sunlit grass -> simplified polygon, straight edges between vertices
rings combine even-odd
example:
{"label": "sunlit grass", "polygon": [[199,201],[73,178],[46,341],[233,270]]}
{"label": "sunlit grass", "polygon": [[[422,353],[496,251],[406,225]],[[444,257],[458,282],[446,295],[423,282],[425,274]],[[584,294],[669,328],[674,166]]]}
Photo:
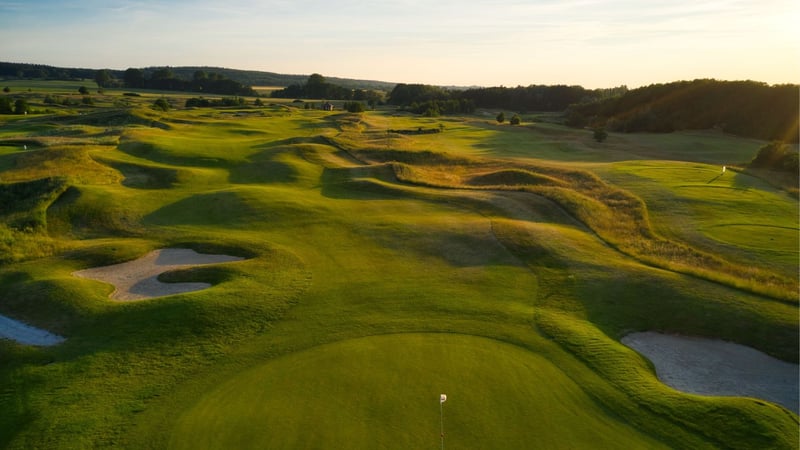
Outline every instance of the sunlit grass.
{"label": "sunlit grass", "polygon": [[[351,115],[280,106],[154,111],[148,108],[156,94],[131,99],[124,112],[93,115],[90,123],[47,124],[43,117],[1,122],[2,139],[95,139],[105,120],[136,120],[109,127],[120,142],[57,144],[28,151],[0,144],[0,181],[33,182],[54,172],[68,180],[64,193],[37,203],[47,226],[31,232],[14,228],[11,219],[0,226],[0,243],[13,240],[14,263],[0,265],[0,313],[64,335],[67,343],[53,348],[31,348],[0,340],[0,446],[10,448],[181,448],[193,445],[222,448],[322,446],[376,448],[439,446],[438,394],[447,393],[445,432],[448,445],[467,447],[797,448],[795,414],[753,399],[706,398],[678,393],[658,383],[648,363],[615,340],[629,331],[651,329],[737,341],[788,360],[797,361],[797,305],[750,294],[764,286],[737,286],[744,277],[714,265],[708,274],[709,256],[735,266],[746,260],[762,274],[789,277],[792,261],[778,250],[796,240],[797,208],[767,185],[731,177],[704,184],[718,167],[686,162],[650,162],[650,154],[691,158],[679,148],[689,139],[713,157],[737,157],[751,143],[704,135],[646,136],[612,136],[605,146],[592,142],[590,133],[549,124],[497,125],[491,117],[419,118],[385,111]],[[71,276],[75,270],[127,261],[164,246],[248,257],[237,264],[184,270],[164,275],[165,281],[209,281],[209,290],[131,303],[109,301],[110,285]],[[443,132],[427,135],[392,135],[386,130],[440,127]],[[766,239],[763,227],[785,231]],[[178,106],[186,94],[168,94]],[[668,256],[689,268],[672,267]],[[743,146],[727,153],[726,143]]]}

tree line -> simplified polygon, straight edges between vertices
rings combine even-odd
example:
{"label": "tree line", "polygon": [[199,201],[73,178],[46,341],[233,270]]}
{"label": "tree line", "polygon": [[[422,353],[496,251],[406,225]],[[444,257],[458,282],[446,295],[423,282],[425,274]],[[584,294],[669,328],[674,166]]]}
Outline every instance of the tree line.
{"label": "tree line", "polygon": [[[187,79],[176,76],[170,67],[166,67],[153,70],[149,74],[143,70],[134,68],[127,69],[123,74],[122,81],[123,86],[129,88],[139,88],[159,90],[203,92],[225,95],[248,96],[257,96],[256,92],[250,87],[216,73],[199,70],[195,71],[191,79]],[[109,70],[99,70],[94,78],[100,87],[106,87],[115,83],[114,79]]]}
{"label": "tree line", "polygon": [[27,78],[69,80],[75,80],[92,79],[96,72],[94,69],[74,68],[63,68],[44,65],[20,63],[0,62],[0,77],[7,78]]}
{"label": "tree line", "polygon": [[399,83],[389,94],[388,103],[422,114],[428,114],[429,108],[436,110],[437,105],[442,114],[473,112],[475,108],[507,109],[521,113],[530,112],[558,112],[563,111],[572,104],[604,98],[626,92],[627,88],[623,86],[618,88],[589,90],[579,86],[555,85],[551,86],[541,85],[519,86],[511,88],[505,87],[472,88],[464,90],[457,90],[422,84],[411,84]]}
{"label": "tree line", "polygon": [[340,85],[328,82],[325,77],[316,72],[308,77],[305,83],[295,83],[290,85],[283,89],[273,91],[270,95],[274,98],[317,99],[336,100],[365,101],[372,107],[383,101],[383,95],[380,91],[371,90],[346,88]]}
{"label": "tree line", "polygon": [[189,76],[184,75],[183,71],[175,71],[169,67],[140,69],[132,68],[122,71],[107,69],[96,70],[92,69],[70,68],[63,68],[44,65],[0,62],[0,77],[8,78],[74,80],[94,80],[100,88],[110,88],[114,87],[180,91],[205,92],[223,95],[235,95],[254,96],[258,94],[249,86],[218,73],[197,69]]}
{"label": "tree line", "polygon": [[800,87],[796,85],[773,85],[752,81],[718,81],[711,78],[651,85],[630,90],[625,86],[607,89],[586,89],[580,86],[556,85],[552,86],[534,85],[529,86],[476,88],[457,90],[422,84],[399,84],[389,93],[388,102],[419,114],[432,115],[469,112],[475,108],[503,109],[519,112],[565,112],[566,125],[623,132],[670,132],[683,129],[706,129],[717,128],[732,134],[759,139],[798,142],[800,102]]}
{"label": "tree line", "polygon": [[773,85],[752,81],[721,81],[710,79],[693,80],[651,85],[628,91],[621,95],[604,99],[584,101],[570,106],[566,112],[566,124],[577,127],[604,127],[610,131],[631,132],[670,132],[683,129],[707,129],[716,128],[731,134],[759,139],[798,142],[798,123],[800,108],[800,85]]}

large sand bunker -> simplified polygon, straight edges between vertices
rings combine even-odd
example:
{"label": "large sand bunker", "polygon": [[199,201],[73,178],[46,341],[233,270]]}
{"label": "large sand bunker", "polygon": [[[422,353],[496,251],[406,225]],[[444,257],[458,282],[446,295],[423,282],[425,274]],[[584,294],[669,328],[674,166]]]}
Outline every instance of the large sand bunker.
{"label": "large sand bunker", "polygon": [[33,327],[10,318],[0,315],[0,338],[10,339],[26,345],[45,346],[55,345],[64,341],[63,337],[48,332],[48,331]]}
{"label": "large sand bunker", "polygon": [[153,251],[138,259],[124,263],[74,272],[75,276],[106,282],[115,286],[115,291],[111,294],[110,298],[121,301],[139,300],[200,290],[208,288],[212,284],[199,282],[165,283],[158,280],[160,274],[168,271],[195,266],[222,263],[242,260],[245,258],[225,255],[202,254],[190,249],[161,249]]}
{"label": "large sand bunker", "polygon": [[634,349],[652,361],[659,379],[667,385],[683,392],[705,395],[754,397],[777,403],[796,413],[799,409],[798,383],[800,379],[799,366],[779,360],[749,347],[719,340],[662,334],[653,332],[632,333],[622,338],[622,343]]}

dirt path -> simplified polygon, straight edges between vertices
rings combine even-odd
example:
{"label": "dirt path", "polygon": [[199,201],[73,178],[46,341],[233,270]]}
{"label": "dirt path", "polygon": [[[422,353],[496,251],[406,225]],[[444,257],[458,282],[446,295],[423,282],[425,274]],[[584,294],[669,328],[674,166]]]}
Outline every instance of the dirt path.
{"label": "dirt path", "polygon": [[190,249],[160,249],[149,253],[139,259],[119,264],[73,272],[74,276],[102,281],[115,286],[115,290],[110,297],[115,300],[124,301],[139,300],[200,290],[208,288],[211,284],[198,282],[186,283],[164,283],[158,280],[158,276],[163,272],[195,266],[238,261],[245,258],[225,255],[200,254]]}
{"label": "dirt path", "polygon": [[45,346],[55,345],[64,341],[63,337],[53,334],[41,329],[33,327],[13,319],[0,315],[0,338],[10,339],[26,345]]}
{"label": "dirt path", "polygon": [[800,366],[782,361],[749,347],[719,340],[663,334],[651,332],[629,334],[622,339],[622,343],[642,354],[654,364],[658,378],[667,385],[683,392],[719,396],[739,396],[759,398],[779,404],[796,413],[799,409],[799,398]]}

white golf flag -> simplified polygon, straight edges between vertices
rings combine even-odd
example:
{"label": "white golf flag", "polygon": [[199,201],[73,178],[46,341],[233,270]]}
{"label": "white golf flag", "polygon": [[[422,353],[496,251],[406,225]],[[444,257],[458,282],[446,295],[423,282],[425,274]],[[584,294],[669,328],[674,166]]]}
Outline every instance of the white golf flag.
{"label": "white golf flag", "polygon": [[446,394],[441,394],[440,397],[440,403],[446,402],[447,398]]}

